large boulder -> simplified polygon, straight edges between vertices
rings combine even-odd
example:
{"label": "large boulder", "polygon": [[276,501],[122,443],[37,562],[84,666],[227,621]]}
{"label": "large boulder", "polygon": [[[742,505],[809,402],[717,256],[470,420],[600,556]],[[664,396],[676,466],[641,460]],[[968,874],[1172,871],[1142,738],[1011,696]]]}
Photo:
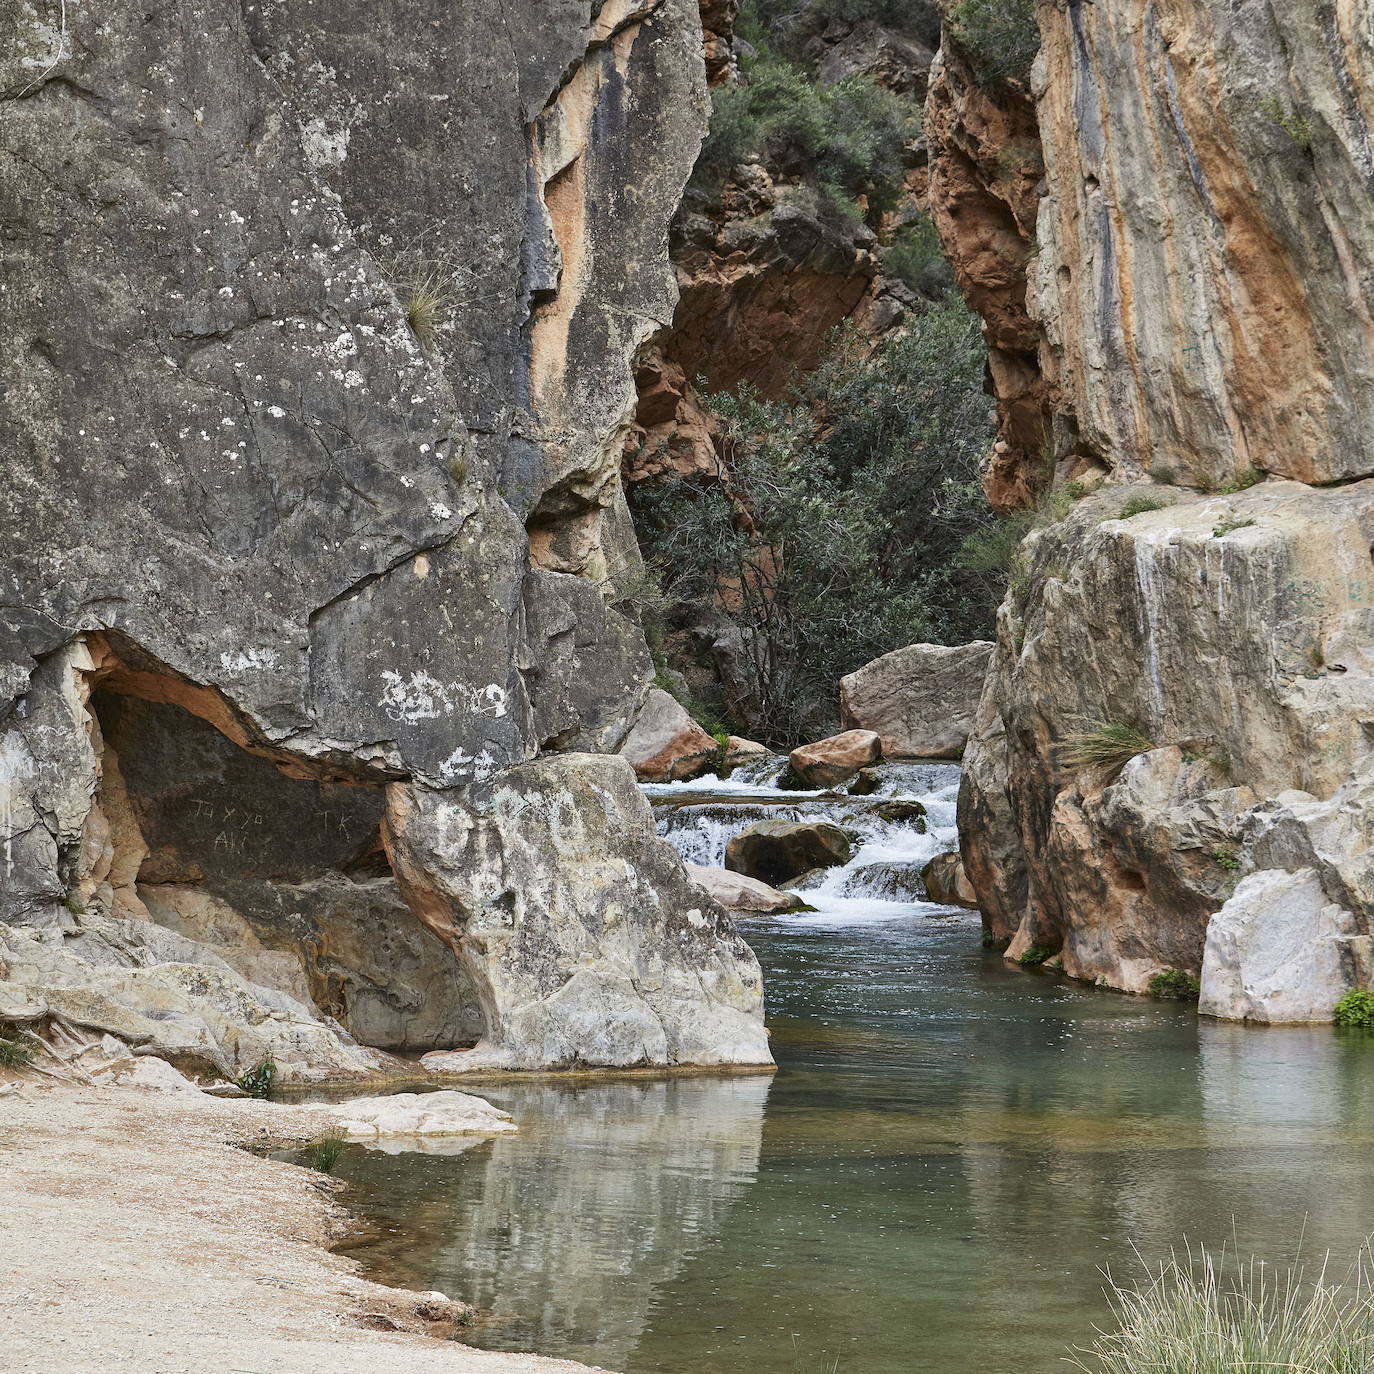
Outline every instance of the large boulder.
{"label": "large boulder", "polygon": [[1314,868],[1296,871],[1268,870],[1248,875],[1208,925],[1201,974],[1200,1013],[1223,1019],[1278,1023],[1331,1022],[1334,1004],[1353,987],[1367,985],[1374,968],[1374,939],[1362,932],[1356,916],[1330,900]]}
{"label": "large boulder", "polygon": [[884,757],[956,758],[962,753],[972,728],[982,688],[994,648],[991,642],[976,641],[956,647],[919,643],[888,653],[841,679],[841,712],[843,723],[852,730],[869,730],[878,733]]}
{"label": "large boulder", "polygon": [[453,1089],[427,1093],[400,1093],[378,1097],[352,1099],[344,1102],[319,1106],[314,1109],[337,1120],[337,1132],[345,1139],[362,1141],[411,1136],[497,1135],[513,1133],[517,1128],[510,1114],[482,1098]]}
{"label": "large boulder", "polygon": [[712,899],[727,910],[742,913],[776,913],[793,909],[800,905],[800,899],[791,893],[780,891],[766,883],[741,873],[721,868],[692,864],[687,864],[687,871],[692,882],[706,891]]}
{"label": "large boulder", "polygon": [[964,871],[962,859],[958,853],[945,853],[933,857],[920,872],[927,898],[934,903],[978,909],[977,894]]}
{"label": "large boulder", "polygon": [[765,821],[754,824],[731,839],[726,846],[725,867],[775,887],[812,870],[828,868],[847,863],[852,856],[852,843],[848,834],[839,826],[826,822]]}
{"label": "large boulder", "polygon": [[803,784],[816,788],[832,788],[840,786],[857,776],[860,771],[880,759],[881,747],[878,735],[871,730],[851,730],[791,751],[789,760],[792,770]]}
{"label": "large boulder", "polygon": [[638,779],[644,782],[662,782],[689,779],[705,773],[715,764],[720,752],[718,742],[697,724],[681,704],[670,693],[654,687],[649,692],[638,716],[619,752],[632,766]]}

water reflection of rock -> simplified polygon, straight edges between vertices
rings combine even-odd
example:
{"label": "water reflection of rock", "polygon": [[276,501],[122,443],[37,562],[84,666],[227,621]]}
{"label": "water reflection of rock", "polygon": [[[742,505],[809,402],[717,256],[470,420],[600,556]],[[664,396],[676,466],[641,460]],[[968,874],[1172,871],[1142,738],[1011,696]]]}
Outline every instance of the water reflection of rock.
{"label": "water reflection of rock", "polygon": [[[486,1094],[514,1113],[521,1131],[462,1159],[425,1161],[428,1186],[420,1197],[407,1188],[411,1207],[389,1208],[386,1220],[399,1224],[429,1286],[436,1286],[474,1304],[499,1330],[503,1348],[550,1349],[614,1369],[624,1367],[642,1332],[657,1290],[675,1277],[690,1254],[716,1236],[733,1204],[757,1175],[768,1076],[700,1077],[576,1086],[550,1083]],[[380,1202],[386,1181],[371,1190]]]}

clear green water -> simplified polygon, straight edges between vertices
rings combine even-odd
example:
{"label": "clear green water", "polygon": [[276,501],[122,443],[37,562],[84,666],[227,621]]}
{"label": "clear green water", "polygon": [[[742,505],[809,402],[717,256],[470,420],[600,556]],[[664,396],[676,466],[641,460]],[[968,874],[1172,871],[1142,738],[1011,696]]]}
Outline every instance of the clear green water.
{"label": "clear green water", "polygon": [[1155,1258],[1184,1237],[1287,1256],[1306,1222],[1307,1251],[1331,1246],[1344,1259],[1374,1225],[1374,1039],[1318,1029],[1249,1029],[1198,1021],[1191,1012],[1012,970],[978,947],[977,919],[913,916],[852,924],[750,924],[750,936],[765,967],[778,1075],[567,1085],[529,1083],[481,1091],[517,1114],[520,1135],[475,1145],[454,1156],[347,1152],[337,1172],[355,1184],[349,1201],[384,1233],[356,1255],[380,1278],[466,1298],[484,1311],[472,1343],[570,1357],[615,1370],[713,1374],[844,1374],[997,1374],[1065,1368],[1059,1357],[1104,1317],[1099,1269],[1129,1270],[1133,1246]]}

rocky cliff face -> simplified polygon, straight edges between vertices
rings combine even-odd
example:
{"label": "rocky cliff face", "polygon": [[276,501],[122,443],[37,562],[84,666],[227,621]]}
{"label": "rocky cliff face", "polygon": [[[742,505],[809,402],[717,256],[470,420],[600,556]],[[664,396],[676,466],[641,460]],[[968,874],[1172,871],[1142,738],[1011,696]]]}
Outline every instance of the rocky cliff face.
{"label": "rocky cliff face", "polygon": [[[1326,1019],[1342,989],[1367,982],[1371,902],[1366,785],[1374,717],[1374,577],[1374,455],[1367,431],[1374,341],[1369,325],[1370,119],[1374,45],[1369,16],[1349,7],[1071,0],[1038,6],[1044,46],[1034,82],[1046,171],[1026,308],[1043,332],[1037,360],[1051,406],[1058,479],[1079,478],[1026,542],[1001,622],[999,647],[969,754],[963,801],[964,856],[993,938],[1012,941],[1010,955],[1056,950],[1070,974],[1137,991],[1166,966],[1202,974],[1204,1011],[1254,1019]],[[1074,495],[1106,482],[1056,523]]]}
{"label": "rocky cliff face", "polygon": [[[535,0],[513,11],[408,0],[379,16],[210,1],[149,16],[122,2],[90,12],[35,0],[8,15],[0,73],[0,180],[7,371],[0,421],[4,617],[0,617],[0,910],[26,960],[0,963],[22,995],[80,1002],[81,967],[164,968],[154,931],[173,929],[184,967],[220,966],[250,992],[208,992],[199,973],[181,978],[174,1012],[222,1070],[273,1048],[298,1072],[371,1070],[377,1063],[327,1016],[373,1045],[455,1045],[481,1035],[484,1063],[677,1062],[701,1057],[680,1022],[716,998],[740,1026],[715,1060],[766,1062],[756,964],[720,914],[673,875],[658,906],[641,904],[640,886],[667,863],[621,762],[521,771],[543,752],[613,750],[629,728],[650,671],[641,633],[614,588],[638,560],[619,482],[619,458],[634,399],[630,355],[673,311],[665,236],[703,130],[705,103],[698,13],[682,0]],[[550,826],[574,799],[605,883],[542,908],[512,891],[541,861],[527,853],[502,882],[449,880],[465,849],[453,817],[488,813],[491,791]],[[493,949],[507,941],[546,954],[522,1012],[563,1029],[529,1044],[507,1014],[517,983],[494,976]],[[227,1035],[206,1006],[266,988],[292,1006]],[[287,1054],[272,1018],[289,1017],[338,1052]],[[609,902],[635,935],[610,951],[585,921]],[[628,1007],[644,1033],[609,1039],[598,1030]],[[699,956],[719,977],[664,980]],[[101,1025],[91,993],[67,1020]],[[101,992],[138,1014],[137,992]]]}

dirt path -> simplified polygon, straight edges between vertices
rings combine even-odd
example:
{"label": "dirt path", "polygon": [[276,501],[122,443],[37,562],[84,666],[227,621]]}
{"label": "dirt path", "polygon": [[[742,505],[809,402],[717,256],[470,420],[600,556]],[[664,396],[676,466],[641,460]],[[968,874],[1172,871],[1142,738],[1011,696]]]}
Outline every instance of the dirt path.
{"label": "dirt path", "polygon": [[[228,1142],[320,1133],[326,1125],[307,1108],[192,1098],[131,1088],[26,1088],[0,1099],[0,1370],[10,1374],[382,1374],[575,1374],[585,1366],[531,1356],[482,1352],[414,1331],[449,1332],[446,1305],[361,1280],[350,1262],[322,1248],[339,1229],[343,1215],[326,1177],[246,1153]],[[368,1329],[396,1322],[402,1331]]]}

